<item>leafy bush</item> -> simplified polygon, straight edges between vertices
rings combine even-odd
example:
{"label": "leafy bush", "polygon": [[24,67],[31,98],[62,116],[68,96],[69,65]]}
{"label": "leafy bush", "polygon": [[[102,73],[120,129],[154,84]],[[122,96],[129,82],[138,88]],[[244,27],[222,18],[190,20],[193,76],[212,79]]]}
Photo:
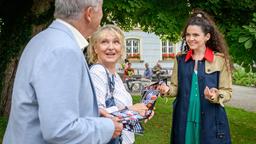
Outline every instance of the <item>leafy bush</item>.
{"label": "leafy bush", "polygon": [[234,84],[246,86],[254,86],[255,88],[256,84],[256,73],[253,73],[252,70],[251,65],[250,67],[249,65],[250,69],[248,73],[243,66],[236,64],[234,66],[235,69],[233,73],[233,80]]}
{"label": "leafy bush", "polygon": [[240,43],[244,43],[245,48],[248,49],[252,48],[254,43],[255,46],[256,40],[256,13],[253,13],[253,18],[251,23],[250,21],[250,24],[246,26],[244,26],[242,27],[246,30],[246,34],[245,32],[242,36],[239,37],[239,41]]}

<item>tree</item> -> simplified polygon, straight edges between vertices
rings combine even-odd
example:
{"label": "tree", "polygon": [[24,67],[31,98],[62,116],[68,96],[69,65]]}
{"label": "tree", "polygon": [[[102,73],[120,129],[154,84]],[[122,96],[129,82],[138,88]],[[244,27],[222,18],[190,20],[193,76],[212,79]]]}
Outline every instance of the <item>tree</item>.
{"label": "tree", "polygon": [[[105,0],[103,9],[104,11],[104,16],[102,20],[102,24],[111,23],[115,23],[125,30],[130,30],[135,27],[139,27],[144,31],[149,32],[153,32],[164,39],[168,39],[172,41],[176,41],[180,40],[180,34],[191,10],[195,8],[200,8],[213,16],[218,26],[225,35],[225,37],[230,47],[230,52],[234,61],[240,63],[252,64],[252,60],[256,61],[255,44],[250,49],[246,49],[243,44],[238,42],[241,32],[246,30],[241,26],[248,25],[251,21],[252,15],[256,8],[256,4],[254,0],[248,0],[244,1],[236,0],[182,0]],[[24,1],[16,0],[1,0],[0,3],[0,82],[0,115],[6,112],[8,115],[8,102],[10,99],[12,88],[12,84],[15,74],[15,70],[20,54],[28,41],[32,36],[47,26],[48,26],[53,18],[54,0],[28,0]]]}
{"label": "tree", "polygon": [[[13,0],[2,0],[0,3],[0,17],[4,24],[1,28],[0,39],[0,82],[1,80],[0,89],[0,115],[8,114],[12,88],[15,72],[19,57],[28,40],[35,34],[46,27],[53,18],[54,0],[29,0],[25,1]],[[178,9],[182,7],[182,3],[185,4],[186,0],[181,0],[180,2],[167,0],[151,0],[153,1],[143,0],[138,1],[136,0],[108,0],[104,2],[104,17],[101,23],[116,23],[125,30],[131,29],[135,26],[140,25],[143,31],[154,32],[163,37],[173,40],[178,40],[183,21],[188,14],[188,10],[180,11]],[[177,7],[173,7],[172,5],[177,5]]]}
{"label": "tree", "polygon": [[16,0],[0,0],[0,17],[1,21],[0,44],[0,105],[0,115],[7,114],[9,113],[10,97],[12,90],[13,81],[15,74],[16,68],[20,54],[28,41],[31,37],[31,36],[40,31],[51,21],[54,7],[53,6],[53,0],[28,0],[24,1]]}
{"label": "tree", "polygon": [[243,27],[245,31],[242,36],[239,37],[239,41],[240,43],[244,43],[244,47],[247,49],[253,48],[251,47],[254,45],[256,45],[256,13],[253,14],[254,18],[252,19],[252,23],[251,21],[249,25],[247,25],[243,26]]}
{"label": "tree", "polygon": [[238,42],[241,32],[246,31],[241,27],[249,23],[253,14],[256,8],[256,4],[254,0],[248,0],[244,1],[236,0],[204,0],[206,1],[198,0],[150,0],[152,1],[144,0],[137,1],[135,0],[123,0],[119,1],[113,0],[104,1],[104,23],[110,23],[114,22],[126,30],[130,30],[135,26],[140,26],[143,31],[153,32],[158,35],[169,40],[176,41],[180,39],[180,33],[188,16],[192,9],[199,8],[205,11],[211,15],[215,20],[217,25],[220,29],[224,35],[227,42],[229,46],[229,50],[233,61],[240,64],[243,63],[246,65],[252,64],[256,59],[255,49],[255,45],[250,49],[246,49],[242,44]]}
{"label": "tree", "polygon": [[[242,49],[242,50],[246,51],[242,56],[241,53],[236,53],[233,55],[237,57],[235,58],[239,58],[242,60],[239,60],[243,65],[244,66],[246,67],[246,71],[249,72],[251,69],[251,67],[253,71],[256,71],[255,63],[256,63],[256,43],[256,13],[253,14],[253,18],[252,21],[248,24],[250,25],[244,25],[241,29],[241,33],[239,36],[239,42],[245,45],[244,46]],[[254,68],[253,66],[254,64]]]}
{"label": "tree", "polygon": [[130,30],[138,26],[144,31],[149,32],[153,32],[163,38],[171,40],[176,41],[180,39],[180,34],[183,27],[184,23],[188,16],[190,9],[186,8],[187,0],[150,0],[152,1],[146,0],[122,0],[118,1],[114,0],[108,0],[104,2],[104,14],[103,23],[115,23],[121,27],[125,30]]}

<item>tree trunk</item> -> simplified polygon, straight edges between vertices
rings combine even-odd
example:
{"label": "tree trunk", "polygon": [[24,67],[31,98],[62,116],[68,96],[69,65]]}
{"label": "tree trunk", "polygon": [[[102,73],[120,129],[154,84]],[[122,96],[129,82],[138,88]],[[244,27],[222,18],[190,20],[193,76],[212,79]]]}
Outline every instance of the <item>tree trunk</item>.
{"label": "tree trunk", "polygon": [[[0,51],[0,54],[9,54],[5,57],[5,61],[1,61],[0,64],[5,65],[5,62],[8,62],[7,66],[2,68],[5,68],[4,73],[1,69],[1,77],[0,75],[2,86],[2,90],[0,90],[0,116],[8,116],[10,111],[11,104],[11,100],[13,85],[17,67],[20,54],[23,50],[24,47],[30,38],[45,28],[51,22],[53,18],[54,4],[54,0],[29,0],[25,2],[27,3],[17,1],[13,2],[8,0],[4,0],[3,3],[8,6],[3,7],[0,1],[0,11],[7,15],[1,15],[2,13],[0,13],[0,18],[9,22],[5,25],[7,29],[1,29],[2,38],[6,38],[5,41],[0,41],[0,45],[2,42],[11,42],[6,44],[4,43],[5,51],[3,52]],[[9,12],[12,7],[14,2],[17,6],[17,10],[19,7],[23,13],[16,14],[17,18],[13,18],[12,13]],[[23,24],[25,26],[19,26]]]}
{"label": "tree trunk", "polygon": [[0,115],[3,116],[9,116],[11,104],[11,98],[13,86],[15,75],[18,63],[18,59],[16,58],[15,58],[11,60],[7,67],[5,71],[5,78],[3,82],[3,87],[1,95],[1,108]]}

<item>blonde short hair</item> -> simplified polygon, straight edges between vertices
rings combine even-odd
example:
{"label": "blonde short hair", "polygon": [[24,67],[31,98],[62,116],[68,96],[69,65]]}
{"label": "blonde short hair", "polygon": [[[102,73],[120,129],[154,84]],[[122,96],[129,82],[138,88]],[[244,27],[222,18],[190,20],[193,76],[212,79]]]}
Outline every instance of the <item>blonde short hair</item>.
{"label": "blonde short hair", "polygon": [[108,24],[109,25],[104,25],[104,26],[99,28],[95,33],[93,33],[89,41],[89,45],[87,49],[87,55],[89,62],[89,63],[93,63],[93,64],[97,62],[98,58],[96,52],[95,54],[95,50],[94,47],[99,40],[104,36],[102,35],[105,30],[106,30],[115,34],[119,39],[121,43],[122,52],[121,55],[121,59],[122,59],[124,55],[125,57],[125,51],[124,36],[123,31],[118,27],[117,26]]}

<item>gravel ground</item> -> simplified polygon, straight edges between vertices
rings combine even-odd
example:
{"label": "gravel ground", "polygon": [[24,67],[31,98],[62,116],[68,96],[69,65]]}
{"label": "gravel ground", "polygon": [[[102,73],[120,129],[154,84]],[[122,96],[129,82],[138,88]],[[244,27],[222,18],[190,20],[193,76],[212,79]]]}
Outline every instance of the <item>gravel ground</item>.
{"label": "gravel ground", "polygon": [[249,111],[256,112],[256,88],[254,87],[247,87],[235,85],[233,85],[233,96],[231,100],[231,101],[228,102],[227,105],[232,106],[239,108],[245,109],[245,110]]}

